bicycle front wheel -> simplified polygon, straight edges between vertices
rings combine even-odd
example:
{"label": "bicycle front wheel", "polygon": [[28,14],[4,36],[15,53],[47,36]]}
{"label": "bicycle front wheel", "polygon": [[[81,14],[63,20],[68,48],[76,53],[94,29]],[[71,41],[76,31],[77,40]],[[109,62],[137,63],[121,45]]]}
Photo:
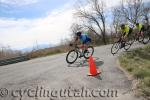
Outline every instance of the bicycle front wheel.
{"label": "bicycle front wheel", "polygon": [[74,63],[77,59],[78,57],[78,52],[76,50],[73,50],[69,51],[66,57],[66,62],[70,64]]}
{"label": "bicycle front wheel", "polygon": [[84,58],[88,59],[89,57],[93,55],[94,51],[94,50],[93,46],[90,46],[86,49],[88,50],[85,50],[84,54]]}
{"label": "bicycle front wheel", "polygon": [[128,38],[128,42],[127,40],[125,43],[124,49],[127,51],[131,46],[134,42],[135,40],[134,36],[130,35]]}
{"label": "bicycle front wheel", "polygon": [[135,34],[131,34],[130,36],[129,34],[128,41],[127,42],[132,45],[135,41],[137,39],[134,37],[137,37],[133,35]]}
{"label": "bicycle front wheel", "polygon": [[126,42],[124,48],[126,51],[131,47],[132,43],[128,42]]}
{"label": "bicycle front wheel", "polygon": [[143,42],[144,38],[143,36],[139,36],[138,38],[138,42],[141,43]]}
{"label": "bicycle front wheel", "polygon": [[119,51],[121,43],[117,42],[113,44],[111,49],[111,53],[114,54],[115,54]]}

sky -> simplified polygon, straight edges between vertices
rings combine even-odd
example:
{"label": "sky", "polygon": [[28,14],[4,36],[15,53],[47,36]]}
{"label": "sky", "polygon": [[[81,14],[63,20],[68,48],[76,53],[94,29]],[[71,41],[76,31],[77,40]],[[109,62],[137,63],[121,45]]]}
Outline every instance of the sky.
{"label": "sky", "polygon": [[[25,48],[34,46],[36,43],[41,44],[49,44],[56,45],[60,43],[62,39],[70,38],[70,27],[76,20],[73,16],[74,11],[75,13],[75,6],[77,2],[77,0],[0,0],[0,47],[3,46],[9,46],[13,49],[17,49],[17,50]],[[106,4],[107,7],[110,8],[113,6],[119,5],[119,0],[104,0]]]}
{"label": "sky", "polygon": [[70,26],[73,21],[73,17],[72,15],[73,11],[72,7],[74,2],[74,0],[1,0],[0,5],[0,45],[3,46],[8,46],[8,45],[13,49],[21,49],[29,47],[31,47],[36,44],[34,43],[43,44],[50,44],[55,45],[59,43],[62,39],[69,38],[70,34],[69,30]]}

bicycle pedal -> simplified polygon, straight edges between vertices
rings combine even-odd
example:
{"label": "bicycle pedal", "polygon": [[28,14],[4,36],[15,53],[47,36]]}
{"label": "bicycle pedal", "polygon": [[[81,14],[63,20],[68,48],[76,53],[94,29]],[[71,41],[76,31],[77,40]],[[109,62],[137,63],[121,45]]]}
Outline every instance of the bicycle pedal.
{"label": "bicycle pedal", "polygon": [[83,55],[80,55],[79,58],[83,57]]}
{"label": "bicycle pedal", "polygon": [[87,53],[88,51],[89,50],[85,50],[84,53]]}

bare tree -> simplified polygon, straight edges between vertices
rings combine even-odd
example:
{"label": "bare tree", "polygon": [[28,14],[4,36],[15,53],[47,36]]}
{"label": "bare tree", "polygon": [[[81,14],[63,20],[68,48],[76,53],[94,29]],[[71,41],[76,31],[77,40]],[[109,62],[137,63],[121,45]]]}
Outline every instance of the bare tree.
{"label": "bare tree", "polygon": [[119,10],[115,8],[114,10],[113,8],[112,15],[113,15],[113,19],[112,24],[116,34],[118,33],[119,25],[120,25],[122,21],[121,22],[122,18],[121,20],[119,13],[117,11]]}
{"label": "bare tree", "polygon": [[145,23],[149,24],[150,16],[150,8],[149,4],[150,6],[150,2],[146,2],[146,4],[144,4],[142,13],[143,19],[147,22]]}
{"label": "bare tree", "polygon": [[122,0],[121,5],[120,7],[115,8],[115,15],[119,16],[120,20],[124,22],[126,21],[127,22],[133,23],[138,21],[142,15],[143,9],[142,11],[143,5],[143,4],[142,0]]}
{"label": "bare tree", "polygon": [[104,11],[104,2],[101,0],[100,1],[99,3],[98,0],[94,0],[93,3],[94,3],[93,10],[94,10],[97,17],[102,24],[102,26],[100,23],[100,26],[98,26],[101,32],[103,39],[104,44],[106,44],[106,27],[105,22],[106,20],[105,19],[106,17]]}
{"label": "bare tree", "polygon": [[80,30],[84,27],[83,26],[76,23],[73,23],[70,28],[73,34],[74,33],[78,33],[76,32]]}
{"label": "bare tree", "polygon": [[85,20],[84,25],[83,23],[83,27],[86,27],[95,33],[99,38],[100,39],[102,38],[104,44],[108,43],[107,42],[106,40],[106,36],[105,33],[106,35],[105,20],[106,16],[105,15],[104,8],[104,4],[102,0],[91,0],[89,1],[90,9],[86,9],[81,7],[77,7],[79,8],[77,11],[76,15],[79,15],[77,16]]}
{"label": "bare tree", "polygon": [[121,2],[121,6],[119,6],[113,9],[112,14],[113,12],[113,25],[116,33],[117,33],[119,25],[119,24],[124,23],[130,23],[134,24],[136,22],[143,22],[144,19],[146,22],[147,27],[149,25],[150,11],[150,5],[149,7],[150,2],[144,2],[141,0],[122,0]]}

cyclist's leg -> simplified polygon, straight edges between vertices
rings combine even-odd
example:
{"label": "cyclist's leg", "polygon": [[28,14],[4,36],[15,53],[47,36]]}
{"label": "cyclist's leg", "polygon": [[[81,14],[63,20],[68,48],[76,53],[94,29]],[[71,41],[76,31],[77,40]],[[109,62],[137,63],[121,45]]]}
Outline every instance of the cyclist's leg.
{"label": "cyclist's leg", "polygon": [[132,33],[133,35],[133,29],[131,28],[130,27],[129,32],[127,35],[128,40],[129,38],[129,37]]}
{"label": "cyclist's leg", "polygon": [[82,50],[80,55],[79,58],[83,57],[84,53],[84,41],[81,41],[81,44],[80,49]]}
{"label": "cyclist's leg", "polygon": [[144,35],[145,30],[146,31],[144,26],[143,26],[140,31],[140,34],[143,38]]}
{"label": "cyclist's leg", "polygon": [[131,28],[130,27],[129,34],[127,35],[131,35],[133,33],[133,29]]}
{"label": "cyclist's leg", "polygon": [[84,45],[83,43],[84,47],[84,51],[86,51],[88,47],[87,44],[88,46],[88,40],[85,40]]}
{"label": "cyclist's leg", "polygon": [[133,30],[134,29],[130,28],[126,38],[126,42],[131,43],[135,42],[134,41],[134,37],[133,34],[134,36]]}
{"label": "cyclist's leg", "polygon": [[88,43],[92,42],[91,41],[91,38],[87,37],[85,41],[83,42],[84,50],[83,49],[84,53],[87,52],[88,47]]}
{"label": "cyclist's leg", "polygon": [[123,42],[125,42],[129,39],[128,38],[129,33],[125,33],[123,37]]}
{"label": "cyclist's leg", "polygon": [[126,39],[126,33],[123,33],[123,36],[121,38],[121,47],[122,49],[125,45]]}

